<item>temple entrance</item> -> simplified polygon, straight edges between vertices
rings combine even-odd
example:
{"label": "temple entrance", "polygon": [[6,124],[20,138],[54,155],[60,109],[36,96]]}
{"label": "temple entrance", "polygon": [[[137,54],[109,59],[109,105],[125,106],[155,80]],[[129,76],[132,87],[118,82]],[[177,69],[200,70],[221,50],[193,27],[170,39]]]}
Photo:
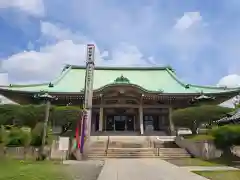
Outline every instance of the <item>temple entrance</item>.
{"label": "temple entrance", "polygon": [[114,116],[115,127],[115,131],[124,131],[126,127],[126,121],[127,117],[125,116]]}
{"label": "temple entrance", "polygon": [[134,131],[134,122],[135,124],[134,119],[135,117],[132,115],[108,115],[106,121],[106,130],[109,131]]}
{"label": "temple entrance", "polygon": [[150,115],[145,115],[144,118],[144,124],[145,130],[155,131],[159,131],[160,130],[159,127],[159,121],[158,116]]}
{"label": "temple entrance", "polygon": [[134,121],[135,117],[136,116],[127,116],[126,124],[128,132],[129,131],[134,131],[134,127],[135,119]]}
{"label": "temple entrance", "polygon": [[106,131],[114,131],[115,127],[114,129],[114,120],[112,116],[107,116],[106,121]]}

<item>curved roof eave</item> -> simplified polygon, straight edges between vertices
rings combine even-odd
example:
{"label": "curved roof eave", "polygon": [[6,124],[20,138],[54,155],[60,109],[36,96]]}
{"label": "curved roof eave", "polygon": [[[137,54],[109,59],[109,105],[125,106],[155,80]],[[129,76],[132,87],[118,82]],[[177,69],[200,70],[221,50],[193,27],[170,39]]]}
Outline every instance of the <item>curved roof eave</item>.
{"label": "curved roof eave", "polygon": [[[195,88],[196,92],[206,94],[216,94],[229,93],[227,92],[231,93],[238,92],[240,93],[240,87],[232,88],[223,87],[211,86],[203,86],[191,84],[185,83],[179,79],[173,71],[167,68],[167,72],[171,75],[173,79],[177,81],[180,85],[186,88]],[[212,92],[207,92],[207,90],[212,90]],[[203,91],[206,90],[206,92]],[[216,90],[216,92],[213,91]]]}
{"label": "curved roof eave", "polygon": [[[21,88],[26,88],[37,87],[44,87],[44,89],[49,88],[52,86],[50,85],[54,85],[58,84],[71,69],[71,66],[66,65],[59,76],[56,77],[53,81],[41,83],[35,84],[15,84],[3,85],[1,86],[0,84],[0,89],[4,90],[8,90],[22,92],[38,92],[36,91],[22,91]],[[15,88],[19,88],[21,89],[13,89]]]}

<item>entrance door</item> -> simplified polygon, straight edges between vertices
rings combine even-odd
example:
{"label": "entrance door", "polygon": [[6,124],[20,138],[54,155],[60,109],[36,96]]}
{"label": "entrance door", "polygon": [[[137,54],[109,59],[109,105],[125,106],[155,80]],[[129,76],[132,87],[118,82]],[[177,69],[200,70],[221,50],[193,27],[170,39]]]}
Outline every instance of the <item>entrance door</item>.
{"label": "entrance door", "polygon": [[99,129],[99,114],[96,114],[95,119],[96,117],[95,126],[95,131],[98,131]]}
{"label": "entrance door", "polygon": [[153,122],[154,129],[155,131],[159,131],[160,130],[159,127],[159,120],[158,116],[153,116],[154,121]]}
{"label": "entrance door", "polygon": [[129,131],[134,131],[134,116],[127,116],[127,120],[126,124],[128,132]]}
{"label": "entrance door", "polygon": [[114,121],[113,116],[107,116],[106,123],[106,130],[109,131],[113,131],[114,129]]}
{"label": "entrance door", "polygon": [[154,129],[154,125],[153,121],[154,121],[152,116],[150,115],[145,115],[144,118],[144,127],[145,131],[153,131]]}
{"label": "entrance door", "polygon": [[126,116],[114,116],[115,128],[116,131],[124,131],[125,130],[126,120]]}

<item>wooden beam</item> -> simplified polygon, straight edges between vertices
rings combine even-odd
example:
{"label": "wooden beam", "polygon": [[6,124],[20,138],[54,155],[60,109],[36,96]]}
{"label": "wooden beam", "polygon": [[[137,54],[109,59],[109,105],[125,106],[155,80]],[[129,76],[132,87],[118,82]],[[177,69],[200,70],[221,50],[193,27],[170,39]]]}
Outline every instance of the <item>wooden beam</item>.
{"label": "wooden beam", "polygon": [[[101,108],[99,107],[108,108],[139,108],[139,105],[125,104],[105,104],[103,105],[93,105],[93,108]],[[143,108],[168,108],[171,106],[165,105],[143,105]]]}

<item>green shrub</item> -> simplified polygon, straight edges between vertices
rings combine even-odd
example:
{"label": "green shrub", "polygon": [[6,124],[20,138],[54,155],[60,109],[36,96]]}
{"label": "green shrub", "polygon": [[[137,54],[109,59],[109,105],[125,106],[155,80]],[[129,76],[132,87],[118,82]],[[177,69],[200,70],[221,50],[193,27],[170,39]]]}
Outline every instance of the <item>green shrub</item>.
{"label": "green shrub", "polygon": [[214,138],[214,141],[215,145],[217,148],[222,150],[223,152],[222,156],[229,157],[233,156],[232,152],[231,151],[231,147],[234,145],[240,145],[240,125],[227,125],[219,127],[215,127],[211,130],[211,134]]}
{"label": "green shrub", "polygon": [[214,140],[214,137],[211,135],[203,134],[199,134],[201,135],[195,135],[189,136],[185,139],[187,139],[195,141],[211,140]]}
{"label": "green shrub", "polygon": [[214,127],[211,131],[212,136],[215,138],[215,144],[218,148],[223,149],[227,147],[230,147],[234,145],[240,145],[240,125],[227,125],[219,127]]}
{"label": "green shrub", "polygon": [[6,146],[28,146],[31,140],[31,136],[29,132],[26,132],[19,128],[13,127],[12,129],[7,132],[6,139]]}

